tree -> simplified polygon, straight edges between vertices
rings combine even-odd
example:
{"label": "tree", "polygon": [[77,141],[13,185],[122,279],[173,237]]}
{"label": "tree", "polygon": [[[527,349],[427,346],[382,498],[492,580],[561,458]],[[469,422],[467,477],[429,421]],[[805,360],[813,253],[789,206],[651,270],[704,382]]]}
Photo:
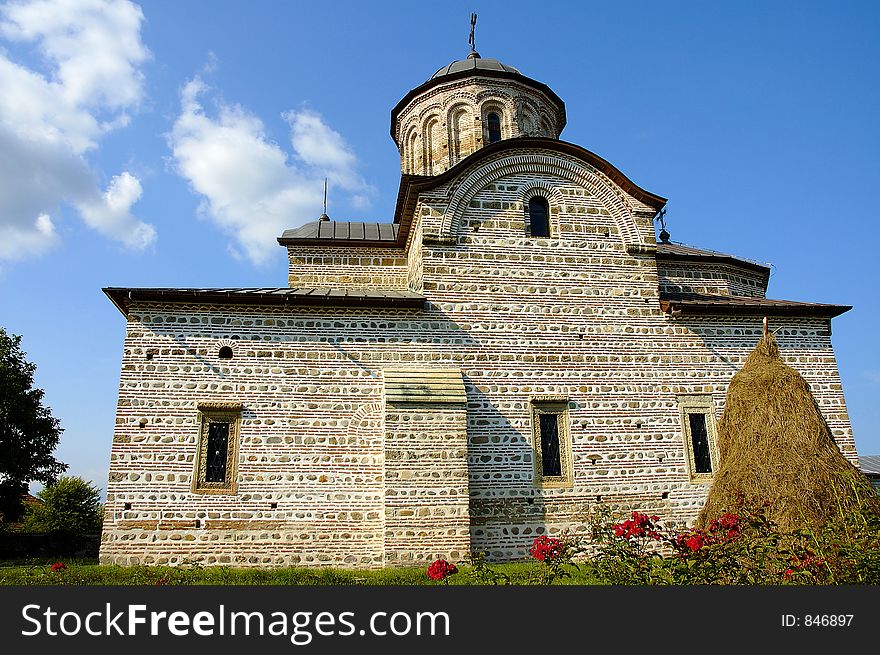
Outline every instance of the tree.
{"label": "tree", "polygon": [[68,467],[52,456],[62,432],[59,422],[42,403],[44,391],[33,388],[33,376],[37,366],[27,361],[20,347],[21,336],[10,335],[0,326],[0,513],[4,522],[15,522],[21,517],[23,510],[22,498],[30,481],[51,484]]}
{"label": "tree", "polygon": [[52,533],[63,533],[69,535],[93,535],[100,532],[103,518],[103,511],[100,501],[100,490],[80,477],[72,476],[63,476],[54,483],[47,485],[37,496],[43,502],[29,507],[24,520],[23,530],[27,532]]}

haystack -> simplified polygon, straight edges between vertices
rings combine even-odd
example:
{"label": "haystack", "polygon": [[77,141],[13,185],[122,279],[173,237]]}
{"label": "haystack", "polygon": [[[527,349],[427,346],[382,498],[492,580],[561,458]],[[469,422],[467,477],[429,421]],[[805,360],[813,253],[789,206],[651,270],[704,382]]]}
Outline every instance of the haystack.
{"label": "haystack", "polygon": [[806,382],[800,374],[783,362],[773,335],[768,334],[763,337],[729,385],[724,413],[718,426],[718,446],[720,461],[706,503],[697,520],[697,526],[703,527],[726,511],[734,511],[741,502],[754,506],[769,502],[768,516],[783,530],[822,525],[832,517],[855,507],[874,495],[866,478],[840,452]]}

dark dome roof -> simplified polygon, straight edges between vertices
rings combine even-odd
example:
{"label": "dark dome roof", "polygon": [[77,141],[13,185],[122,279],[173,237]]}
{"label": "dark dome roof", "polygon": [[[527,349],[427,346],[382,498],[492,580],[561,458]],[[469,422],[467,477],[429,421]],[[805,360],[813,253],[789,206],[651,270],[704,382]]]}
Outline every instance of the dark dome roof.
{"label": "dark dome roof", "polygon": [[433,75],[431,79],[436,79],[448,75],[468,71],[478,72],[479,71],[500,71],[518,74],[521,74],[519,70],[513,67],[504,64],[493,58],[481,58],[478,54],[474,53],[466,59],[454,61],[448,65],[441,68]]}

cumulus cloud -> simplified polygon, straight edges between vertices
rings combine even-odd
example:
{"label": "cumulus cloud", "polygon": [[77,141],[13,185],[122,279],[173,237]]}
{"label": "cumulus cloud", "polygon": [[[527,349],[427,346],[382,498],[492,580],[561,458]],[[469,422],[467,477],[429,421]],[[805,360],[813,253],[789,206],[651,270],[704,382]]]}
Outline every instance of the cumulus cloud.
{"label": "cumulus cloud", "polygon": [[130,247],[138,249],[144,248],[154,241],[156,234],[153,226],[140,222],[130,212],[131,207],[142,196],[142,188],[139,180],[127,171],[111,179],[106,191],[99,196],[80,203],[78,206],[85,221],[102,234],[120,241]]}
{"label": "cumulus cloud", "polygon": [[113,178],[104,192],[85,156],[96,149],[102,135],[129,122],[129,112],[143,100],[143,76],[139,68],[150,56],[139,35],[143,16],[140,7],[126,0],[33,0],[0,5],[0,36],[10,42],[33,46],[45,64],[46,71],[34,70],[14,61],[6,51],[0,50],[0,234],[3,238],[0,259],[14,260],[41,253],[59,242],[52,218],[65,203],[74,207],[90,227],[131,247],[144,247],[155,239],[155,230],[130,214],[131,205],[141,194],[140,181],[126,171]]}
{"label": "cumulus cloud", "polygon": [[168,138],[177,170],[203,199],[201,210],[204,215],[234,237],[243,254],[254,263],[265,263],[278,249],[276,239],[284,229],[297,226],[316,218],[322,203],[322,180],[326,176],[334,187],[353,193],[360,208],[366,206],[372,190],[356,172],[357,160],[341,135],[330,128],[317,113],[309,111],[293,111],[283,114],[291,129],[292,157],[268,136],[261,120],[243,107],[213,97],[214,112],[207,112],[203,98],[212,92],[198,76],[184,86],[181,92],[181,111]]}

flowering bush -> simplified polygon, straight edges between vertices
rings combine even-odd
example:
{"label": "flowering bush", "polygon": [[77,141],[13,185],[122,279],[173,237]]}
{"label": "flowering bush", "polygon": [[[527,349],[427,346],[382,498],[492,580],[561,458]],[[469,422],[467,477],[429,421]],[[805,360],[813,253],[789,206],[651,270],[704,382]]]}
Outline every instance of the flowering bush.
{"label": "flowering bush", "polygon": [[658,516],[650,516],[633,511],[630,519],[613,525],[614,535],[628,540],[640,537],[645,537],[649,539],[658,539],[662,537],[656,529],[655,523],[660,520]]}
{"label": "flowering bush", "polygon": [[599,507],[590,518],[593,541],[598,547],[591,560],[599,577],[613,584],[880,584],[880,518],[871,499],[866,498],[860,509],[841,513],[822,527],[783,532],[768,517],[770,505],[747,506],[741,501],[740,506],[712,521],[703,529],[680,529],[660,525],[658,517],[635,512],[626,520],[614,520],[609,509]]}
{"label": "flowering bush", "polygon": [[448,577],[458,572],[457,567],[444,559],[438,559],[429,566],[427,570],[427,576],[432,580],[439,581],[443,581],[444,584],[448,584]]}
{"label": "flowering bush", "polygon": [[50,566],[52,572],[59,572],[67,568],[65,564],[62,562],[57,562],[53,564]]}
{"label": "flowering bush", "polygon": [[572,559],[580,549],[578,543],[570,537],[557,538],[541,535],[534,540],[529,552],[531,557],[542,564],[539,570],[537,580],[539,584],[549,585],[558,578],[572,577],[569,568],[579,569]]}
{"label": "flowering bush", "polygon": [[564,547],[562,543],[559,539],[550,537],[543,535],[535,539],[529,553],[536,561],[548,563],[555,558],[559,558],[564,552]]}

